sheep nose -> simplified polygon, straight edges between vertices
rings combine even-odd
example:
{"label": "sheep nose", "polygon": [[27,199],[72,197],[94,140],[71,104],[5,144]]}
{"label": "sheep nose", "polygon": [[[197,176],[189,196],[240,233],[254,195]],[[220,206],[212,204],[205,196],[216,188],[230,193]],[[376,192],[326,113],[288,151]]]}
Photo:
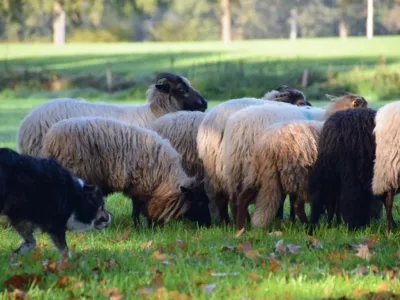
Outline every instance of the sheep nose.
{"label": "sheep nose", "polygon": [[196,104],[200,105],[200,106],[205,108],[206,110],[208,106],[208,103],[199,93],[197,99]]}

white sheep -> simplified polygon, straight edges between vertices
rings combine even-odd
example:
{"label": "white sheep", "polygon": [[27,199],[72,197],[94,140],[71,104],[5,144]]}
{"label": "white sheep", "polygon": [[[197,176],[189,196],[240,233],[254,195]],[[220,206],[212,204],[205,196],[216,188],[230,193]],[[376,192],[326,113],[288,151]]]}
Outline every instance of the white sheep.
{"label": "white sheep", "polygon": [[144,127],[148,125],[158,118],[168,113],[184,110],[194,110],[205,111],[207,108],[207,101],[191,86],[189,81],[185,78],[174,74],[166,73],[157,75],[156,84],[150,86],[147,92],[147,103],[142,105],[121,105],[98,103],[90,103],[86,101],[80,101],[68,98],[54,99],[38,106],[27,115],[21,123],[17,135],[17,142],[19,153],[36,156],[40,155],[44,138],[47,132],[52,125],[62,120],[74,117],[78,117],[95,116],[113,118],[132,124]]}

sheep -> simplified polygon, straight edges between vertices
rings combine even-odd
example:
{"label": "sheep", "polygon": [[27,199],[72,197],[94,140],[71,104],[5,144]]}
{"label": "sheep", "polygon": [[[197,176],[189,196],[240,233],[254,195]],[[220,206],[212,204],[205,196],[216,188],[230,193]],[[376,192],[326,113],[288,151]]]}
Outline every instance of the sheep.
{"label": "sheep", "polygon": [[288,120],[311,120],[322,121],[334,111],[341,109],[352,108],[360,106],[364,107],[368,103],[356,95],[345,95],[344,97],[331,99],[332,103],[324,109],[319,108],[299,107],[288,105],[285,107],[275,107],[268,105],[264,105],[261,107],[248,107],[237,112],[230,117],[226,124],[224,136],[221,145],[223,172],[220,187],[227,192],[233,212],[233,216],[236,216],[237,197],[242,191],[242,184],[251,163],[253,148],[256,141],[265,129],[276,122]]}
{"label": "sheep", "polygon": [[264,95],[263,99],[267,100],[271,100],[293,104],[299,106],[312,106],[310,102],[306,100],[305,96],[301,91],[297,90],[285,85],[283,85],[269,92],[268,92]]}
{"label": "sheep", "polygon": [[209,225],[210,219],[207,200],[192,191],[197,189],[197,181],[185,173],[182,168],[180,154],[172,147],[168,141],[152,131],[135,125],[130,125],[114,119],[95,117],[88,117],[84,118],[72,118],[61,121],[51,127],[44,140],[42,156],[55,158],[65,167],[88,182],[100,186],[105,194],[113,192],[122,192],[131,198],[133,203],[133,210],[132,214],[134,225],[138,225],[140,212],[144,210],[149,223],[166,223],[181,216],[193,216],[192,221],[196,221],[201,225]]}
{"label": "sheep", "polygon": [[357,108],[352,110],[339,111],[331,115],[323,127],[318,145],[318,156],[309,179],[309,191],[311,202],[311,224],[309,232],[311,235],[325,207],[327,211],[329,224],[332,220],[335,213],[339,222],[341,216],[348,225],[348,229],[355,229],[369,224],[371,207],[373,203],[372,185],[373,171],[373,162],[375,158],[375,139],[374,132],[376,111],[368,108]]}
{"label": "sheep", "polygon": [[197,141],[196,139],[200,124],[204,118],[205,113],[196,111],[197,112],[180,111],[179,112],[167,114],[161,117],[147,127],[148,128],[156,132],[164,138],[168,139],[171,144],[182,157],[182,166],[187,175],[191,177],[195,176],[200,181],[203,179],[204,173],[202,161],[199,157],[197,149]]}
{"label": "sheep", "polygon": [[78,117],[95,116],[113,118],[132,124],[144,127],[148,125],[158,118],[168,113],[182,110],[197,111],[195,110],[204,111],[207,109],[207,101],[191,86],[189,81],[185,78],[171,73],[162,73],[157,76],[155,84],[151,85],[147,91],[147,103],[142,105],[119,105],[100,103],[90,103],[84,100],[80,101],[68,98],[55,99],[40,105],[33,110],[24,118],[19,127],[17,138],[18,149],[20,153],[36,156],[40,155],[44,138],[47,132],[52,125],[62,120],[74,117]]}
{"label": "sheep", "polygon": [[252,226],[257,227],[264,226],[271,221],[276,214],[287,193],[293,195],[291,199],[296,199],[294,206],[296,213],[303,222],[308,222],[304,212],[304,203],[307,199],[308,179],[310,171],[317,157],[317,142],[323,125],[323,121],[319,121],[299,120],[301,121],[289,121],[276,123],[267,128],[255,144],[253,150],[253,155],[248,173],[244,179],[243,184],[243,190],[238,199],[238,203],[236,219],[236,226],[238,230],[244,227],[244,215],[251,200],[255,198],[255,209],[252,219]]}
{"label": "sheep", "polygon": [[400,155],[400,151],[399,146],[400,138],[398,134],[398,129],[400,122],[399,112],[400,110],[400,102],[394,102],[384,106],[378,110],[375,120],[376,124],[374,131],[376,138],[376,157],[373,168],[372,192],[376,195],[382,195],[386,198],[385,203],[387,219],[386,228],[387,232],[391,231],[393,217],[392,216],[392,210],[394,193],[400,185],[400,178],[399,174],[400,170],[400,165],[399,161]]}
{"label": "sheep", "polygon": [[222,161],[221,144],[224,134],[226,122],[231,115],[244,108],[255,105],[259,106],[267,103],[272,105],[287,106],[288,98],[297,100],[297,97],[291,97],[291,93],[297,93],[297,90],[286,90],[282,92],[274,90],[266,94],[263,99],[249,98],[234,99],[226,101],[216,106],[207,113],[200,125],[197,137],[198,154],[203,163],[205,175],[205,186],[210,202],[210,208],[214,216],[218,215],[222,222],[229,223],[229,217],[227,209],[228,202],[227,195],[221,185],[223,168]]}

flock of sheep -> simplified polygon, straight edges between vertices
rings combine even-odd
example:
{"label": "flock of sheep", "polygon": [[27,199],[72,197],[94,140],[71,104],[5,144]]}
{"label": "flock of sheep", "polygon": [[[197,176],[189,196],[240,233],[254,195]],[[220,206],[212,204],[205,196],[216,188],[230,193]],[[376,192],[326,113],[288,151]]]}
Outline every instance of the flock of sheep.
{"label": "flock of sheep", "polygon": [[[366,100],[361,96],[344,93],[341,97],[329,96],[331,103],[325,108],[312,107],[300,91],[283,86],[266,94],[262,99],[248,98],[228,100],[206,112],[207,102],[190,84],[186,78],[170,73],[157,75],[156,82],[148,88],[146,105],[115,105],[67,99],[55,99],[38,106],[22,121],[17,136],[18,149],[21,154],[44,157],[52,157],[77,176],[100,187],[104,195],[114,192],[122,192],[133,200],[133,223],[138,226],[140,213],[145,215],[149,223],[163,224],[173,219],[185,217],[202,225],[211,225],[211,216],[218,217],[221,223],[230,223],[229,206],[238,231],[244,227],[247,217],[253,227],[265,226],[275,217],[283,218],[283,202],[289,194],[292,221],[297,216],[303,223],[309,223],[303,207],[306,202],[311,202],[311,224],[315,225],[322,214],[327,212],[329,221],[343,219],[351,229],[367,225],[371,218],[380,216],[383,202],[387,213],[387,229],[391,230],[393,195],[399,185],[400,159],[400,136],[397,132],[400,121],[400,101],[386,105],[377,112],[369,108]],[[247,209],[250,203],[255,203],[255,210],[251,217]]]}

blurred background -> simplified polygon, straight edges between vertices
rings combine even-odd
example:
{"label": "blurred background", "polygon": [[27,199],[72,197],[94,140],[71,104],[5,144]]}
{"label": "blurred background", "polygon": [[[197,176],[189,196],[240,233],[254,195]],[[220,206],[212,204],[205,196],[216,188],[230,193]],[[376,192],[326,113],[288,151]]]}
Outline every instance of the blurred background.
{"label": "blurred background", "polygon": [[361,94],[371,101],[393,100],[400,98],[400,36],[400,0],[63,0],[0,0],[0,99],[48,99],[62,96],[109,100],[144,100],[147,88],[159,72],[167,71],[187,76],[191,82],[207,99],[218,101],[247,96],[261,97],[268,91],[284,83],[303,90],[310,100],[322,100],[327,92],[333,94],[343,91]]}

